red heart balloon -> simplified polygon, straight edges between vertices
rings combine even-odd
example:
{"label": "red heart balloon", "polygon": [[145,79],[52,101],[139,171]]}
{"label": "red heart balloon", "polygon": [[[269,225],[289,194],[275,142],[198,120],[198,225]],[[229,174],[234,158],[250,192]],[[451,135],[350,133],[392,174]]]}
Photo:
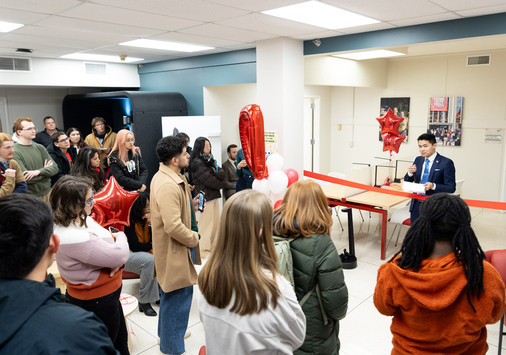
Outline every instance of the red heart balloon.
{"label": "red heart balloon", "polygon": [[265,154],[265,141],[263,115],[259,106],[255,104],[245,106],[241,111],[239,118],[239,127],[240,139],[246,162],[252,172],[255,179],[260,180],[267,176]]}
{"label": "red heart balloon", "polygon": [[138,193],[124,190],[117,182],[115,178],[112,175],[104,188],[94,195],[94,201],[92,218],[103,227],[111,226],[116,224],[128,226],[130,225],[130,221],[129,216],[132,205],[139,195]]}
{"label": "red heart balloon", "polygon": [[394,115],[393,111],[389,108],[387,112],[384,116],[376,118],[380,124],[381,128],[381,135],[388,133],[397,134],[398,134],[399,130],[399,127],[400,123],[405,119]]}
{"label": "red heart balloon", "polygon": [[392,152],[392,150],[398,153],[400,148],[400,145],[402,142],[406,137],[398,134],[386,133],[387,134],[382,134],[383,140],[383,151],[388,151]]}

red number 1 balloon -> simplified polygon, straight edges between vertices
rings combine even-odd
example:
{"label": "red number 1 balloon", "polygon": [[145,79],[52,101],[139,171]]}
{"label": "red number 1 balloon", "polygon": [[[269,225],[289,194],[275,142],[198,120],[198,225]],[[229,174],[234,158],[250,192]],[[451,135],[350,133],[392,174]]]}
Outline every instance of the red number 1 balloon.
{"label": "red number 1 balloon", "polygon": [[254,178],[260,180],[267,176],[265,154],[265,141],[263,115],[259,106],[255,104],[245,106],[241,111],[239,118],[239,127],[240,139],[245,159],[249,167],[253,174]]}

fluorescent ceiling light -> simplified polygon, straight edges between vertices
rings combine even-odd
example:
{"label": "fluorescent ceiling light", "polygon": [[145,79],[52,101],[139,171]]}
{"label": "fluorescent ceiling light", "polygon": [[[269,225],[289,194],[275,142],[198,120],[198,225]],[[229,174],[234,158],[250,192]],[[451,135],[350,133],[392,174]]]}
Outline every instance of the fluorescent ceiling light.
{"label": "fluorescent ceiling light", "polygon": [[68,59],[85,60],[94,61],[109,62],[124,63],[128,63],[140,61],[145,60],[142,58],[126,57],[124,61],[121,60],[119,56],[109,55],[102,55],[83,53],[74,53],[70,54],[61,56],[61,58]]}
{"label": "fluorescent ceiling light", "polygon": [[380,21],[344,10],[335,7],[318,1],[309,1],[271,10],[264,11],[261,13],[290,20],[307,24],[332,30],[366,25],[370,24],[379,23]]}
{"label": "fluorescent ceiling light", "polygon": [[391,57],[405,55],[405,53],[396,52],[387,50],[373,50],[371,51],[358,52],[352,53],[342,54],[332,55],[335,57],[350,59],[357,60],[362,60],[380,58]]}
{"label": "fluorescent ceiling light", "polygon": [[214,47],[210,47],[198,45],[177,42],[159,41],[157,40],[141,39],[120,43],[120,45],[137,47],[163,50],[185,52],[195,52],[207,50],[214,49]]}
{"label": "fluorescent ceiling light", "polygon": [[24,26],[23,24],[13,23],[0,21],[0,32],[9,32]]}

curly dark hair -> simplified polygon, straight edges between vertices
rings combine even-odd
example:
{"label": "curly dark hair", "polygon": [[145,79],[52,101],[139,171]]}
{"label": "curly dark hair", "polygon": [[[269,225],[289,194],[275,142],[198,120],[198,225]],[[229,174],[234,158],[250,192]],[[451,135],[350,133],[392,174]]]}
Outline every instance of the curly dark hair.
{"label": "curly dark hair", "polygon": [[139,193],[138,197],[134,202],[131,208],[130,213],[130,222],[132,226],[136,223],[142,223],[143,221],[143,214],[145,207],[146,209],[146,204],[148,200],[148,196],[144,193]]}
{"label": "curly dark hair", "polygon": [[182,154],[183,150],[186,146],[186,141],[180,137],[174,136],[168,136],[160,139],[157,144],[156,149],[156,153],[160,162],[164,163],[166,166],[172,158]]}
{"label": "curly dark hair", "polygon": [[408,231],[401,248],[389,262],[393,262],[397,255],[402,254],[396,261],[399,267],[403,269],[413,268],[414,273],[419,271],[422,261],[431,255],[436,241],[443,241],[451,243],[457,261],[461,262],[465,276],[468,282],[467,287],[467,293],[468,301],[475,311],[474,307],[470,299],[470,294],[479,298],[484,289],[483,280],[483,262],[485,255],[471,226],[471,215],[468,207],[460,197],[444,193],[433,194],[420,205],[420,217],[416,220]]}
{"label": "curly dark hair", "polygon": [[55,224],[65,227],[67,227],[79,217],[80,217],[80,226],[86,226],[86,216],[85,208],[86,196],[91,186],[91,182],[89,178],[67,175],[58,180],[53,187],[50,194],[50,204],[53,211],[53,219]]}

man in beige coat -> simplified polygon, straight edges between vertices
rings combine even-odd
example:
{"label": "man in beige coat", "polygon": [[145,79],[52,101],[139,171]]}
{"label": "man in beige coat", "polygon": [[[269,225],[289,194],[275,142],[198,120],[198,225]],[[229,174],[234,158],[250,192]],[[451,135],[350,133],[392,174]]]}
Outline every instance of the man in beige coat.
{"label": "man in beige coat", "polygon": [[187,328],[193,293],[193,286],[197,280],[197,273],[193,264],[200,264],[199,237],[194,221],[193,210],[198,202],[197,198],[192,200],[189,186],[184,176],[180,174],[180,170],[188,166],[189,156],[186,150],[186,142],[179,137],[170,136],[162,138],[157,144],[156,152],[161,164],[159,170],[152,178],[150,200],[153,250],[155,265],[155,273],[162,290],[158,326],[158,334],[160,338],[160,351],[164,354],[181,354],[185,352],[184,340],[185,332]]}

